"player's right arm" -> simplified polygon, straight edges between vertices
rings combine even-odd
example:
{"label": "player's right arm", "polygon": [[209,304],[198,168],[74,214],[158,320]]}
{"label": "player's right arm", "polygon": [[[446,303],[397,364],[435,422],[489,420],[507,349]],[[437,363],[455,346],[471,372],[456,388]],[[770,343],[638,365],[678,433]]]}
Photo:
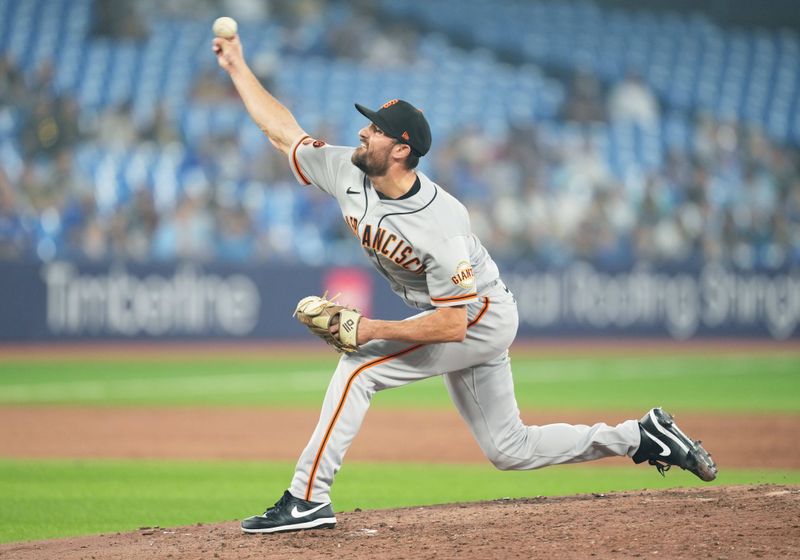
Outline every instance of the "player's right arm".
{"label": "player's right arm", "polygon": [[294,143],[307,134],[300,126],[290,111],[276,99],[262,86],[245,61],[239,35],[230,39],[214,38],[212,47],[220,66],[228,72],[251,117],[276,148],[288,155]]}
{"label": "player's right arm", "polygon": [[361,345],[375,339],[391,340],[414,343],[430,344],[448,342],[462,342],[466,336],[468,325],[467,306],[462,306],[439,307],[431,313],[417,318],[395,321],[374,320],[362,317],[358,325],[357,336],[357,343]]}

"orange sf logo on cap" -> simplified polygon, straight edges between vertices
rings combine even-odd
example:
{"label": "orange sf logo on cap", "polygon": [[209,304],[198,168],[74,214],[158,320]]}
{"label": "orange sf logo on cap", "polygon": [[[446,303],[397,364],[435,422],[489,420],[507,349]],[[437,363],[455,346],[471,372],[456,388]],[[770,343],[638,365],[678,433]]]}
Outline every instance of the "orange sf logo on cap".
{"label": "orange sf logo on cap", "polygon": [[410,137],[407,131],[404,131],[401,135],[402,138],[407,141],[411,138]]}
{"label": "orange sf logo on cap", "polygon": [[382,107],[384,109],[389,107],[399,102],[399,100],[397,99],[392,99],[384,104]]}

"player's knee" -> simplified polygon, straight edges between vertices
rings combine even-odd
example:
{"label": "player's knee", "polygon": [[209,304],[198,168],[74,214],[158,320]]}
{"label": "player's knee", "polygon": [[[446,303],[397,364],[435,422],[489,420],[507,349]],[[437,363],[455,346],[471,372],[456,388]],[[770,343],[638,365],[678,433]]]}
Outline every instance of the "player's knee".
{"label": "player's knee", "polygon": [[524,470],[529,468],[531,450],[536,447],[531,445],[530,431],[519,422],[508,430],[494,435],[489,441],[483,442],[482,449],[487,457],[497,469],[505,471],[510,470]]}
{"label": "player's knee", "polygon": [[494,448],[494,449],[486,451],[486,456],[496,469],[503,471],[514,470],[518,470],[518,460],[502,452],[501,450]]}

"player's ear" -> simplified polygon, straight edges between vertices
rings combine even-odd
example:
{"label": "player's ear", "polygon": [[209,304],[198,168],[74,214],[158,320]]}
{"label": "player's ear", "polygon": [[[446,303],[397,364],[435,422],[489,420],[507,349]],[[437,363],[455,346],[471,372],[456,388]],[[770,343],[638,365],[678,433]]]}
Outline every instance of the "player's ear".
{"label": "player's ear", "polygon": [[401,160],[405,159],[410,153],[410,146],[401,142],[397,142],[394,147],[393,154],[396,159]]}

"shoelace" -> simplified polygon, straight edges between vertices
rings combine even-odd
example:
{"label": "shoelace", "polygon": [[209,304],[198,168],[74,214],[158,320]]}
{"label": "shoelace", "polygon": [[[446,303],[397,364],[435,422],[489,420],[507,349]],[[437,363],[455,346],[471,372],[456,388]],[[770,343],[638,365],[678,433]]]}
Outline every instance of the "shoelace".
{"label": "shoelace", "polygon": [[[666,463],[660,462],[655,459],[649,459],[648,462],[651,465],[655,466],[659,473],[664,477],[666,471],[670,470],[672,465]],[[697,447],[701,446],[702,442],[701,440],[692,440]],[[706,453],[710,459],[711,455],[712,454]]]}
{"label": "shoelace", "polygon": [[658,471],[662,477],[665,477],[665,472],[671,469],[672,465],[665,463],[660,462],[654,459],[651,459],[647,462],[651,465],[655,466]]}
{"label": "shoelace", "polygon": [[268,515],[272,512],[277,510],[281,508],[288,500],[287,494],[285,494],[271,507],[266,509],[264,516]]}

